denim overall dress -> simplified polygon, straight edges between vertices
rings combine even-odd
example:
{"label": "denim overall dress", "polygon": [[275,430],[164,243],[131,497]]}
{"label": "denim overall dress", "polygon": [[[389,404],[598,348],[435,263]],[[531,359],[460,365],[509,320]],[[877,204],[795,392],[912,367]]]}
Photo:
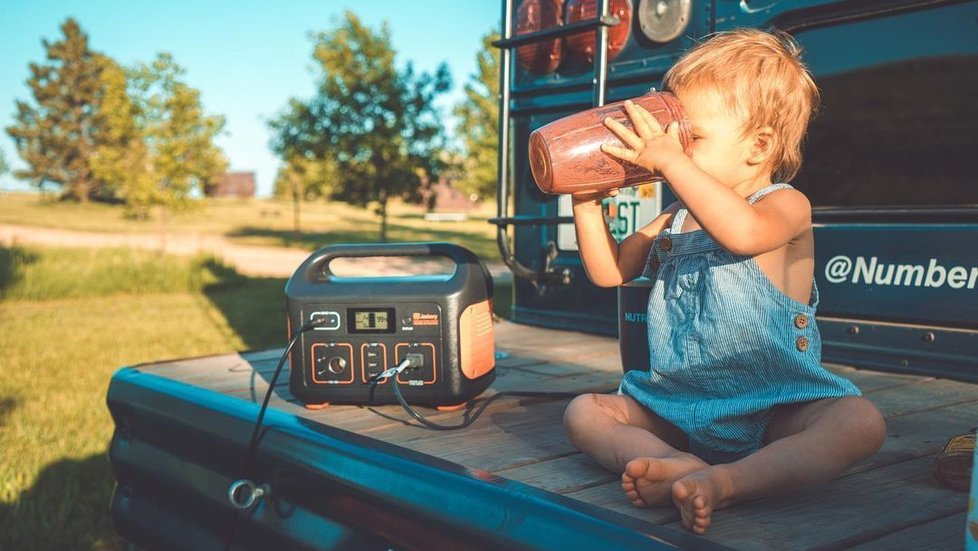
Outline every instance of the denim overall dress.
{"label": "denim overall dress", "polygon": [[[656,414],[672,423],[688,435],[690,451],[711,464],[733,462],[758,450],[775,405],[862,394],[851,381],[830,373],[820,365],[821,341],[814,315],[819,296],[813,282],[810,304],[802,304],[782,293],[765,275],[752,257],[734,255],[722,248],[703,230],[680,233],[688,211],[684,207],[675,214],[670,228],[661,232],[652,245],[644,274],[653,281],[648,307],[648,335],[651,371],[633,370],[625,374],[620,389]],[[747,198],[751,204],[774,191],[792,186],[774,183]]]}

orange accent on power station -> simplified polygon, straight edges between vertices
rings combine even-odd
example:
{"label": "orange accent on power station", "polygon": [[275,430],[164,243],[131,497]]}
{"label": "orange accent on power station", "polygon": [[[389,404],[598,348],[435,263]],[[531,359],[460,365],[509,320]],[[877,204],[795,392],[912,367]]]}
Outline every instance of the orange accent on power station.
{"label": "orange accent on power station", "polygon": [[492,311],[490,299],[468,306],[462,313],[460,317],[460,367],[463,374],[470,379],[475,379],[487,373],[494,368],[494,340],[492,323]]}
{"label": "orange accent on power station", "polygon": [[459,404],[454,405],[436,406],[436,410],[442,412],[449,412],[458,411],[465,408],[468,402],[464,402]]}
{"label": "orange accent on power station", "polygon": [[304,405],[306,409],[317,411],[326,409],[330,406],[330,402],[322,402],[324,403],[308,404]]}

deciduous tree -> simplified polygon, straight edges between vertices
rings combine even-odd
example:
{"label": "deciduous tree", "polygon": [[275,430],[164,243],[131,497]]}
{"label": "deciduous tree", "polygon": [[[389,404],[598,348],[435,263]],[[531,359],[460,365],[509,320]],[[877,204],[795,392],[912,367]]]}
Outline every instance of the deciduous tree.
{"label": "deciduous tree", "polygon": [[272,148],[285,159],[300,157],[320,160],[331,159],[338,169],[335,186],[331,188],[331,197],[360,206],[375,204],[381,219],[380,240],[386,240],[388,201],[394,197],[412,195],[419,187],[421,174],[434,175],[440,167],[437,152],[444,148],[444,131],[433,100],[451,86],[447,67],[443,63],[434,74],[415,73],[410,63],[403,69],[397,68],[388,26],[384,23],[377,32],[362,24],[356,15],[347,11],[342,20],[334,29],[316,34],[313,56],[321,72],[315,96],[307,101],[292,99],[281,115],[270,123],[273,133]]}
{"label": "deciduous tree", "polygon": [[103,182],[106,193],[124,200],[137,215],[145,217],[145,206],[154,203],[156,190],[153,172],[143,136],[136,119],[136,109],[127,92],[127,79],[124,69],[109,58],[103,58],[104,65],[100,75],[102,86],[102,99],[96,114],[101,139],[94,149],[90,161],[92,173],[98,180]]}
{"label": "deciduous tree", "polygon": [[490,44],[499,37],[496,33],[483,37],[483,48],[477,54],[477,74],[470,76],[470,81],[465,87],[465,100],[454,107],[454,114],[458,119],[456,131],[463,147],[457,156],[457,175],[452,184],[459,190],[485,198],[495,197],[497,184],[499,64],[499,51]]}
{"label": "deciduous tree", "polygon": [[335,186],[339,180],[339,172],[335,162],[330,156],[323,159],[312,159],[296,155],[288,159],[285,165],[279,169],[274,184],[273,192],[276,197],[289,197],[293,203],[293,232],[298,239],[301,230],[300,223],[300,211],[302,202],[313,198],[328,198],[333,194]]}
{"label": "deciduous tree", "polygon": [[133,105],[134,117],[146,151],[146,167],[150,174],[149,187],[144,180],[126,193],[127,203],[138,209],[158,205],[168,209],[186,207],[194,192],[207,193],[216,185],[228,164],[224,152],[213,142],[225,125],[224,117],[216,115],[205,115],[201,104],[199,91],[180,81],[185,72],[168,53],[160,53],[152,63],[139,65],[129,72],[129,94]]}

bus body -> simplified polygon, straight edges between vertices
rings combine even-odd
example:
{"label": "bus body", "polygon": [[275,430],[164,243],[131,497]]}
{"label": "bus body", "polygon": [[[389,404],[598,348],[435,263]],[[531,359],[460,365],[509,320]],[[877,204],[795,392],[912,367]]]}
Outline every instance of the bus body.
{"label": "bus body", "polygon": [[[741,27],[787,30],[799,43],[822,94],[822,106],[810,125],[801,172],[792,183],[812,200],[816,240],[816,281],[821,298],[818,308],[825,360],[883,369],[978,380],[978,158],[978,1],[915,1],[745,0],[608,2],[612,25],[604,33],[620,36],[603,58],[591,61],[570,46],[581,34],[563,38],[562,59],[553,71],[531,64],[532,56],[554,42],[526,6],[554,5],[568,17],[581,2],[526,0],[518,6],[504,0],[504,39],[497,44],[516,54],[503,57],[499,218],[500,249],[515,273],[513,318],[516,322],[620,336],[624,369],[646,368],[645,311],[649,283],[641,278],[616,290],[596,287],[587,280],[576,248],[569,196],[548,196],[537,190],[529,168],[527,146],[529,132],[551,121],[601,103],[633,97],[660,86],[663,75],[682,53],[711,33]],[[616,199],[606,201],[606,218],[613,234],[620,239],[635,231],[675,200],[667,185],[625,189]],[[599,20],[602,1],[590,1],[592,17]],[[542,37],[527,44],[527,28]],[[627,39],[621,44],[621,25],[628,26]],[[679,31],[676,37],[660,43],[657,39]]]}

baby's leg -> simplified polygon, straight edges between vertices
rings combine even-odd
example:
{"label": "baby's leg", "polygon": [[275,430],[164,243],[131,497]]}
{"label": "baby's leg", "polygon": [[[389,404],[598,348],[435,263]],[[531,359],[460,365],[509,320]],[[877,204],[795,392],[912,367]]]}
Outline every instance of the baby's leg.
{"label": "baby's leg", "polygon": [[713,466],[678,480],[673,486],[673,498],[682,515],[684,525],[695,532],[704,533],[709,524],[712,511],[734,503],[806,488],[827,482],[856,463],[874,454],[881,447],[885,437],[885,422],[873,403],[863,397],[844,397],[784,406],[777,409],[765,435],[768,444],[753,454],[733,463]]}
{"label": "baby's leg", "polygon": [[631,502],[638,506],[662,505],[670,503],[672,482],[688,474],[706,467],[706,463],[686,451],[686,436],[678,428],[643,407],[630,397],[622,395],[586,394],[573,399],[565,411],[564,423],[571,441],[576,447],[596,460],[609,471],[622,473],[622,487]]}

